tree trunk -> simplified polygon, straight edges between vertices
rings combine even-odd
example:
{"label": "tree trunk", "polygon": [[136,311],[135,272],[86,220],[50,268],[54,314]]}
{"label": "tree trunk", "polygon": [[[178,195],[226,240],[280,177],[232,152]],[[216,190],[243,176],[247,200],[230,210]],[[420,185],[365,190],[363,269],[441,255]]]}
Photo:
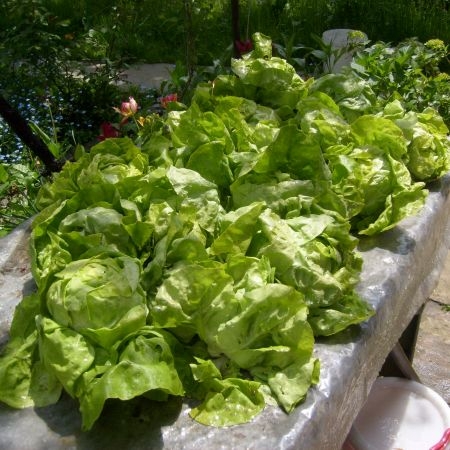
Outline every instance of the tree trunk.
{"label": "tree trunk", "polygon": [[57,162],[45,143],[37,136],[33,132],[27,122],[14,107],[10,105],[4,97],[0,94],[0,114],[19,138],[32,152],[36,156],[41,160],[45,167],[47,173],[50,172],[56,172],[61,169],[61,165],[58,161]]}
{"label": "tree trunk", "polygon": [[237,45],[240,40],[240,35],[239,12],[239,0],[231,0],[232,25],[232,30],[233,44],[234,54],[235,58],[241,58],[241,53]]}

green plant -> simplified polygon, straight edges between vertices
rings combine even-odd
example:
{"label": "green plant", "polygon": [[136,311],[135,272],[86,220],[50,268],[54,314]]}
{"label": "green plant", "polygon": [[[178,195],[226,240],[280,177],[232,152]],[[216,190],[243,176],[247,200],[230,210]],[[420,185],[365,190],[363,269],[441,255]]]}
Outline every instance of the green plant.
{"label": "green plant", "polygon": [[433,107],[440,113],[447,125],[450,125],[450,86],[448,73],[440,71],[448,68],[448,47],[442,40],[431,40],[424,43],[415,38],[410,38],[396,45],[380,42],[374,44],[358,52],[355,57],[352,67],[361,77],[365,79],[376,93],[380,101],[386,103],[395,99],[400,100],[408,110],[422,111],[427,107]]}
{"label": "green plant", "polygon": [[273,46],[277,54],[288,62],[298,70],[303,76],[310,77],[319,77],[324,74],[333,72],[341,60],[349,58],[359,49],[364,47],[367,43],[367,38],[364,33],[358,30],[353,30],[348,33],[346,44],[337,46],[334,42],[326,42],[324,38],[314,33],[310,34],[315,46],[301,44],[296,42],[295,34],[287,35],[282,35],[283,39],[283,43],[274,43]]}
{"label": "green plant", "polygon": [[280,36],[280,41],[272,43],[275,53],[280,57],[286,60],[290,64],[304,73],[309,72],[308,66],[310,63],[308,57],[314,49],[313,47],[298,43],[298,39],[297,30],[300,23],[294,21],[291,28],[288,33],[282,32]]}
{"label": "green plant", "polygon": [[[334,335],[371,317],[373,310],[356,292],[362,263],[355,234],[373,235],[393,228],[400,220],[421,210],[426,196],[425,182],[442,176],[449,168],[446,127],[432,108],[421,113],[406,111],[397,100],[368,113],[360,106],[367,82],[342,72],[304,81],[289,63],[273,56],[270,38],[255,33],[253,51],[231,62],[232,73],[198,85],[190,106],[162,117],[153,114],[142,126],[148,134],[137,144],[128,138],[106,139],[87,152],[81,151],[39,193],[37,202],[40,212],[34,221],[31,245],[37,292],[22,300],[13,319],[9,341],[0,362],[0,400],[15,408],[46,406],[57,402],[63,389],[79,402],[83,429],[91,429],[109,398],[126,400],[142,395],[165,401],[169,395],[194,397],[199,402],[188,412],[192,418],[205,425],[226,426],[247,422],[261,412],[267,399],[278,404],[288,413],[304,400],[310,386],[318,383],[319,363],[313,352],[315,337]],[[137,115],[139,105],[131,98],[116,110],[125,120]],[[432,150],[421,137],[427,134],[436,146]]]}
{"label": "green plant", "polygon": [[368,43],[367,38],[364,33],[358,30],[352,30],[347,33],[345,45],[336,45],[334,41],[327,42],[321,37],[313,33],[312,36],[318,47],[309,54],[316,58],[322,66],[315,75],[320,75],[324,73],[330,73],[334,71],[336,66],[345,58],[350,57],[359,49],[363,48]]}
{"label": "green plant", "polygon": [[30,164],[0,164],[0,237],[7,235],[12,229],[38,212],[35,201],[38,192],[44,180],[40,174],[38,166]]}
{"label": "green plant", "polygon": [[387,0],[337,0],[331,1],[332,9],[330,28],[354,28],[363,30],[372,41],[383,41],[397,43],[411,37],[415,37],[423,42],[435,37],[445,41],[450,41],[450,12],[447,0],[399,0],[395,1]]}
{"label": "green plant", "polygon": [[[17,8],[8,13],[10,24],[0,32],[0,69],[2,73],[0,89],[10,102],[29,122],[34,124],[35,131],[49,143],[46,135],[52,136],[51,150],[62,157],[64,152],[68,157],[78,143],[87,144],[94,142],[101,122],[114,116],[110,105],[120,101],[121,96],[125,95],[117,85],[120,75],[121,61],[112,62],[107,59],[93,63],[88,63],[82,60],[84,42],[76,40],[70,20],[59,18],[46,9],[44,0],[26,0]],[[8,145],[2,148],[4,155],[13,155],[18,141],[12,137],[3,139]],[[91,52],[95,54],[97,48],[93,40],[90,43]],[[7,128],[0,124],[6,135],[10,135]],[[100,48],[97,55],[104,56]],[[15,4],[14,0],[9,0],[10,4]]]}
{"label": "green plant", "polygon": [[212,81],[218,76],[230,73],[230,68],[228,64],[232,53],[232,46],[230,45],[225,51],[220,58],[213,60],[211,64],[206,66],[195,65],[190,75],[188,69],[182,62],[178,61],[175,65],[174,69],[169,72],[169,79],[161,83],[159,91],[162,96],[172,93],[177,93],[179,100],[186,104],[190,103],[194,90],[200,83]]}

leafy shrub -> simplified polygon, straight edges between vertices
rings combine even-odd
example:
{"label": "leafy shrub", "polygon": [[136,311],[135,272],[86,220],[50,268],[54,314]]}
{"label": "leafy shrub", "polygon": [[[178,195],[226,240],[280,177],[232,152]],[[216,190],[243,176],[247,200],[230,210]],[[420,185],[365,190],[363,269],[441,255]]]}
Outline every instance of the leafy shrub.
{"label": "leafy shrub", "polygon": [[0,237],[4,236],[21,223],[33,215],[37,212],[35,201],[37,193],[41,186],[43,181],[37,166],[21,164],[0,164]]}
{"label": "leafy shrub", "polygon": [[433,107],[440,113],[447,125],[450,125],[450,76],[444,71],[449,69],[448,48],[443,41],[435,39],[422,44],[417,38],[411,38],[393,46],[388,43],[379,42],[365,48],[357,54],[352,65],[353,69],[368,82],[381,101],[386,103],[395,99],[401,100],[407,109],[421,111],[428,107]]}
{"label": "leafy shrub", "polygon": [[[118,86],[122,64],[120,60],[112,61],[107,58],[108,46],[101,32],[91,31],[77,37],[78,25],[74,25],[70,20],[56,16],[46,8],[44,0],[27,0],[17,5],[15,0],[8,0],[11,10],[6,11],[9,23],[0,33],[0,68],[2,75],[0,86],[2,93],[17,110],[31,123],[35,123],[70,153],[78,143],[86,144],[95,143],[102,121],[114,120],[115,114],[110,105],[118,102],[130,95]],[[4,123],[0,121],[3,161],[19,162],[23,156],[27,159],[27,154],[22,152],[22,146]],[[85,61],[86,57],[99,58],[95,61],[90,63]]]}

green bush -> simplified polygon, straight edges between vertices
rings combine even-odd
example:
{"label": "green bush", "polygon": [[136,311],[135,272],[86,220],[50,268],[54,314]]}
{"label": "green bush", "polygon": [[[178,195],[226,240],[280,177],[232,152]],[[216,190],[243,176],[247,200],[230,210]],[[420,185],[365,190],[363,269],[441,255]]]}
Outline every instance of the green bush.
{"label": "green bush", "polygon": [[[72,50],[77,50],[79,58],[107,58],[111,60],[158,62],[185,62],[186,50],[189,39],[195,44],[196,62],[202,65],[208,65],[222,54],[232,43],[230,0],[143,0],[139,2],[128,0],[117,0],[113,2],[102,0],[94,2],[86,0],[5,0],[0,8],[0,25],[6,34],[11,31],[14,35],[22,23],[45,25],[47,32],[61,39],[68,39]],[[295,35],[297,41],[307,45],[313,45],[312,33],[319,35],[328,28],[349,28],[363,30],[373,42],[380,40],[397,43],[409,37],[416,37],[423,42],[433,38],[450,42],[450,16],[448,0],[400,0],[396,2],[384,0],[319,0],[312,2],[308,0],[240,0],[240,29],[242,38],[247,39],[257,31],[272,37],[274,42],[285,42]],[[191,25],[186,19],[186,4],[191,10]],[[35,36],[35,25],[29,29],[29,34]]]}
{"label": "green bush", "polygon": [[413,37],[394,45],[379,42],[365,48],[356,55],[352,65],[355,71],[362,77],[367,80],[377,96],[380,102],[385,103],[399,98],[408,110],[421,111],[428,107],[432,107],[437,110],[444,120],[446,124],[450,129],[450,77],[447,72],[449,63],[449,50],[442,40],[434,39],[423,43]]}
{"label": "green bush", "polygon": [[0,237],[7,234],[38,211],[35,201],[43,180],[39,173],[39,168],[35,164],[31,157],[28,164],[0,164]]}
{"label": "green bush", "polygon": [[[46,7],[44,0],[27,0],[19,2],[15,0],[6,0],[11,9],[7,11],[8,26],[3,27],[0,32],[0,70],[2,74],[0,81],[0,91],[17,110],[31,123],[35,123],[63,147],[69,153],[78,144],[87,144],[95,142],[101,123],[105,121],[112,121],[117,117],[111,106],[118,104],[130,95],[116,84],[120,77],[120,71],[123,66],[121,59],[108,59],[109,46],[101,31],[91,30],[77,38],[77,30],[81,27],[74,29],[73,21],[64,17],[60,17]],[[2,146],[2,160],[9,162],[20,162],[22,155],[22,146],[4,123],[0,120],[0,142]]]}

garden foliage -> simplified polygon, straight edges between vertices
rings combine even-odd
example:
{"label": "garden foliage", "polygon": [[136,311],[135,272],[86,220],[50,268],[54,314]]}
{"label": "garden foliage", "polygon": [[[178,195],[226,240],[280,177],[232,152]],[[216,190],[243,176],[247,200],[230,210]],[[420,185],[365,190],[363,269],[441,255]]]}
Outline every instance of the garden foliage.
{"label": "garden foliage", "polygon": [[140,130],[135,141],[127,137],[103,140],[88,152],[78,151],[76,158],[39,191],[37,202],[40,211],[33,223],[31,240],[33,273],[38,291],[22,301],[16,310],[11,329],[11,337],[0,362],[0,400],[16,408],[56,403],[63,389],[79,401],[83,430],[91,429],[109,398],[128,399],[141,395],[164,402],[169,396],[188,396],[199,401],[190,411],[191,417],[204,425],[225,426],[250,421],[269,403],[276,403],[288,413],[304,400],[311,386],[318,382],[320,362],[313,354],[315,337],[332,335],[370,318],[374,311],[356,293],[362,261],[356,250],[357,235],[373,235],[394,227],[401,219],[419,211],[427,195],[425,182],[437,179],[449,170],[447,128],[436,110],[409,111],[397,99],[380,105],[369,83],[355,75],[332,74],[317,80],[303,80],[286,60],[272,55],[272,40],[259,33],[254,36],[254,50],[231,64],[233,73],[196,86],[190,106],[174,101],[166,104],[168,115],[139,120]]}

